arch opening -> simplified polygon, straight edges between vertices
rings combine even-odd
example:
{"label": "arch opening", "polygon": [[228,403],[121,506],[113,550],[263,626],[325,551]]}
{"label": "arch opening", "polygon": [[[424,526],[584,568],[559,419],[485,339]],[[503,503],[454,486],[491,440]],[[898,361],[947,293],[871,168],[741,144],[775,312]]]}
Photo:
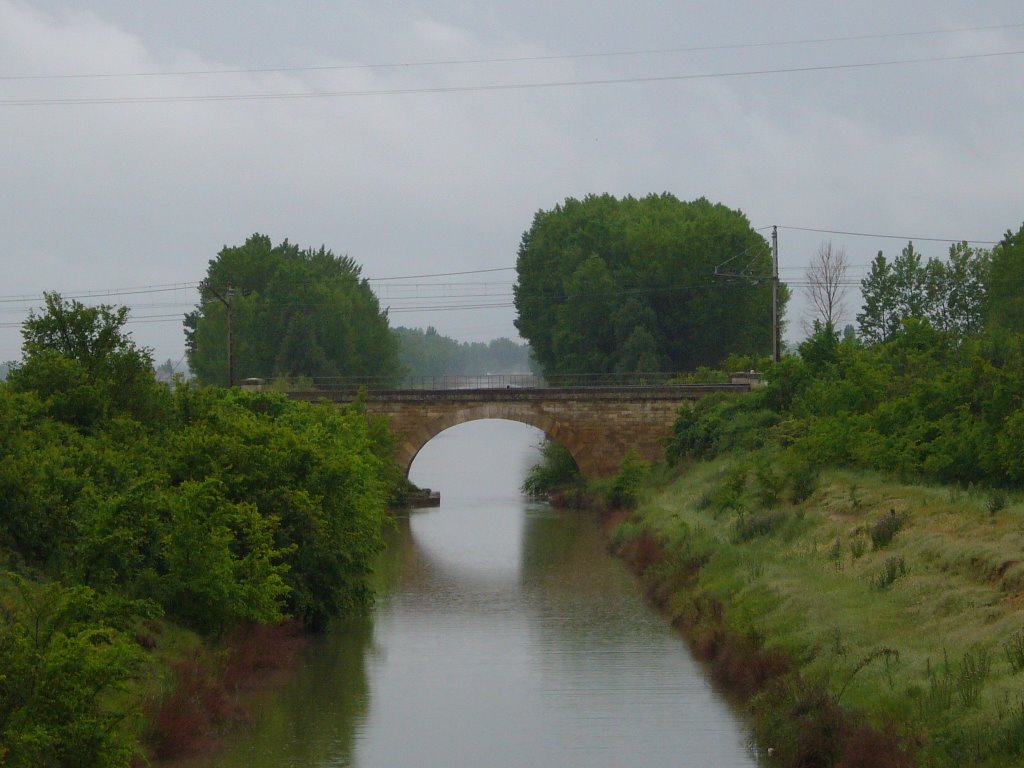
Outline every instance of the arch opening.
{"label": "arch opening", "polygon": [[453,428],[474,422],[491,420],[515,422],[540,431],[546,439],[562,445],[579,466],[580,461],[571,430],[552,418],[532,408],[522,408],[513,403],[484,403],[465,408],[449,409],[427,418],[420,417],[411,429],[392,423],[402,438],[396,457],[407,478],[411,478],[410,471],[414,462],[424,448],[436,437]]}
{"label": "arch opening", "polygon": [[541,458],[539,447],[544,439],[544,433],[536,427],[507,419],[476,419],[442,429],[421,446],[407,468],[407,478],[417,486],[439,490],[449,499],[451,492],[471,486],[479,495],[482,488],[499,496],[520,495],[523,481],[530,470]]}

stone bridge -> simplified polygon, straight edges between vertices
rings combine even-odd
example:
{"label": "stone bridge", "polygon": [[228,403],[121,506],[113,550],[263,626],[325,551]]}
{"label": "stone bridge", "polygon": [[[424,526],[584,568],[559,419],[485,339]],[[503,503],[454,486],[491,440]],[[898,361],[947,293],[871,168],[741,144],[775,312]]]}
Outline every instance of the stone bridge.
{"label": "stone bridge", "polygon": [[[542,430],[549,439],[569,450],[583,476],[598,477],[613,474],[628,451],[633,450],[643,459],[657,461],[664,459],[664,442],[681,407],[712,393],[748,391],[750,384],[736,384],[649,386],[617,386],[522,388],[371,390],[364,394],[367,413],[389,417],[391,430],[397,439],[395,459],[407,474],[417,454],[434,436],[455,425],[482,419],[501,419],[521,422]],[[292,398],[306,400],[328,399],[341,403],[351,402],[357,394],[352,390],[289,393]]]}

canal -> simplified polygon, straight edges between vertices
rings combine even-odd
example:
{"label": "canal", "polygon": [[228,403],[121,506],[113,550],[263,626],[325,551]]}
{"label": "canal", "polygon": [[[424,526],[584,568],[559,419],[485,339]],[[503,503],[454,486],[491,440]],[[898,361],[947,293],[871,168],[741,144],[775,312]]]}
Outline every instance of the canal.
{"label": "canal", "polygon": [[518,489],[527,470],[538,458],[539,431],[512,422],[484,421],[461,425],[434,438],[417,457],[411,473],[414,482],[442,491],[442,507],[403,513],[388,534],[388,547],[380,561],[378,602],[371,618],[341,626],[311,644],[297,673],[258,703],[252,720],[217,756],[188,764],[197,768],[320,768],[352,765],[358,768],[567,767],[678,766],[728,768],[755,766],[744,726],[710,684],[666,621],[644,603],[634,582],[619,562],[607,555],[592,514],[557,510],[522,497]]}

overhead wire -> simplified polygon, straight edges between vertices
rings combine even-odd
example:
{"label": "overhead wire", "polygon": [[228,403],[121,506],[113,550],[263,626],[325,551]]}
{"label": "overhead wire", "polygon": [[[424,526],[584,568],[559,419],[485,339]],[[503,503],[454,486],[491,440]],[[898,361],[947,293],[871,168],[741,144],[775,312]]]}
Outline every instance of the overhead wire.
{"label": "overhead wire", "polygon": [[859,62],[667,75],[633,76],[629,77],[444,86],[431,86],[353,90],[337,90],[190,95],[100,97],[26,98],[0,99],[0,107],[69,106],[96,105],[155,104],[296,100],[320,98],[344,98],[405,95],[511,91],[649,83],[675,82],[847,70],[955,61],[979,60],[1024,55],[1024,49],[991,52],[881,60]]}
{"label": "overhead wire", "polygon": [[958,243],[965,242],[970,244],[991,245],[997,245],[1000,241],[994,241],[973,239],[930,237],[918,237],[898,235],[836,230],[829,229],[778,225],[779,229],[850,236],[886,239],[896,239],[909,241],[952,243]]}
{"label": "overhead wire", "polygon": [[852,35],[743,43],[732,43],[679,47],[557,54],[542,54],[526,56],[492,57],[372,63],[354,63],[330,65],[202,69],[169,71],[69,73],[44,73],[13,75],[0,75],[0,81],[65,80],[129,78],[179,77],[336,71],[370,69],[409,68],[507,63],[520,63],[597,58],[634,57],[640,56],[798,46],[955,34],[970,32],[995,31],[1024,28],[1024,23],[1005,24]]}

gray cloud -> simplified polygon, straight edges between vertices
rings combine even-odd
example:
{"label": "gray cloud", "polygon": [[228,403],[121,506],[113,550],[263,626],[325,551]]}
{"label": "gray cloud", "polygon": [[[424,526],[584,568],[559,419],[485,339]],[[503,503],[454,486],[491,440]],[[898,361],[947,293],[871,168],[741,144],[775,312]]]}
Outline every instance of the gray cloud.
{"label": "gray cloud", "polygon": [[[1017,86],[1024,56],[770,75],[608,85],[244,101],[21,106],[0,105],[4,180],[0,200],[0,226],[5,234],[2,297],[199,281],[221,245],[239,243],[254,231],[351,255],[374,277],[512,266],[520,236],[537,210],[592,192],[639,195],[667,190],[686,200],[702,195],[745,211],[757,228],[773,224],[912,235],[995,239],[1022,221],[1024,92]],[[177,3],[158,8],[131,2],[34,3],[0,0],[0,73],[11,75],[315,67],[462,59],[491,59],[760,42],[1021,23],[1017,3],[863,2],[835,8],[809,2],[704,4],[690,3],[344,3]],[[28,98],[195,96],[411,89],[611,79],[800,67],[1024,49],[1024,28],[967,33],[668,54],[425,66],[306,70],[194,76],[0,81],[0,101]],[[381,294],[398,324],[427,325],[468,340],[514,334],[511,308],[400,314],[404,300],[395,287]],[[133,324],[134,337],[162,358],[182,355],[181,329],[174,321]],[[796,277],[825,235],[782,230],[782,275]],[[130,298],[136,317],[181,312],[196,293],[186,290]],[[17,327],[31,301],[0,303],[0,360],[19,356]],[[899,250],[899,241],[831,236],[855,264],[866,264],[878,249]],[[508,272],[475,276],[497,292],[514,277]],[[921,243],[927,255],[941,255],[945,245]]]}

